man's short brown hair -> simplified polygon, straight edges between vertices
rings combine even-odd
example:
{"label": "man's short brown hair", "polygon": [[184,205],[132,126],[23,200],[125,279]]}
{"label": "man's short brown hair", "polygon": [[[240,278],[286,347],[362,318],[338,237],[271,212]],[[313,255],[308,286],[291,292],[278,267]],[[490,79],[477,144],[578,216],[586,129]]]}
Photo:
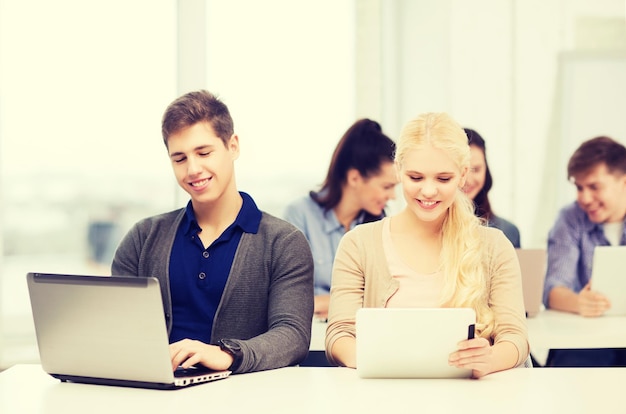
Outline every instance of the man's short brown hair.
{"label": "man's short brown hair", "polygon": [[569,160],[567,168],[568,179],[571,179],[582,174],[584,175],[600,164],[605,164],[609,173],[613,173],[626,174],[626,147],[620,143],[606,136],[600,136],[588,140],[584,142],[578,147]]}
{"label": "man's short brown hair", "polygon": [[215,134],[222,140],[225,146],[234,133],[234,126],[232,118],[227,107],[221,100],[211,93],[205,90],[200,90],[185,94],[175,100],[169,105],[164,113],[162,120],[162,134],[165,145],[168,146],[168,140],[170,136],[196,124],[202,122],[208,123],[212,128]]}

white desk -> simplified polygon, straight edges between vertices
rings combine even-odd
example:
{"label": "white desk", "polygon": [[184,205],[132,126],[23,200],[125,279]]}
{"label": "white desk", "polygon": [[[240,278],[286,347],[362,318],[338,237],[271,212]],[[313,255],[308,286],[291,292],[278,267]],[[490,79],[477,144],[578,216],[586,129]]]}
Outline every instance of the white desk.
{"label": "white desk", "polygon": [[626,316],[604,316],[591,318],[569,313],[551,310],[545,310],[533,318],[527,318],[527,324],[531,345],[545,348],[626,348]]}
{"label": "white desk", "polygon": [[444,380],[382,380],[360,379],[354,370],[346,368],[311,368],[293,367],[256,373],[235,375],[223,380],[174,391],[163,391],[117,387],[63,383],[45,374],[39,365],[16,365],[0,374],[0,410],[1,414],[112,413],[186,413],[199,412],[240,413],[244,412],[265,413],[371,413],[382,412],[405,413],[455,412],[472,413],[498,412],[509,413],[588,413],[601,411],[607,413],[623,413],[626,409],[623,397],[623,385],[626,381],[626,368],[588,368],[514,369],[489,375],[479,380],[464,379]]}
{"label": "white desk", "polygon": [[626,348],[626,316],[604,316],[593,318],[584,317],[576,314],[551,310],[544,310],[534,317],[527,319],[529,339],[533,356],[543,365],[549,349],[603,348]]}
{"label": "white desk", "polygon": [[310,351],[325,351],[325,337],[327,325],[327,322],[323,322],[318,320],[314,320],[312,324],[312,331],[311,336]]}

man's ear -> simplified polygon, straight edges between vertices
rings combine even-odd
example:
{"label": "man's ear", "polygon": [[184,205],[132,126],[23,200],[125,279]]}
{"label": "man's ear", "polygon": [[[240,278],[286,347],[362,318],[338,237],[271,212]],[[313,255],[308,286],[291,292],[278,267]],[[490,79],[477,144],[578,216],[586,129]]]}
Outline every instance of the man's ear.
{"label": "man's ear", "polygon": [[231,157],[233,161],[239,158],[240,152],[239,140],[237,135],[233,134],[229,139],[227,143],[227,148],[230,153],[231,153]]}

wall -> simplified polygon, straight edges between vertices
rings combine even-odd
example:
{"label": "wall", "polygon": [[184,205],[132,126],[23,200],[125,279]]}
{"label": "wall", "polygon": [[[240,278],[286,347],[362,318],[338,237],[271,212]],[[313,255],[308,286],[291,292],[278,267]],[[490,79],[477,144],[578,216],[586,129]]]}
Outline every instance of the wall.
{"label": "wall", "polygon": [[208,1],[207,14],[207,55],[208,63],[207,88],[221,96],[229,106],[241,144],[241,154],[236,164],[239,189],[250,192],[261,209],[281,217],[287,203],[308,193],[323,181],[333,149],[343,133],[355,119],[355,49],[354,0],[320,0],[313,2],[296,2],[289,0],[268,0],[261,2],[246,0],[215,1]]}
{"label": "wall", "polygon": [[570,189],[573,199],[574,191],[554,157],[564,151],[559,146],[559,122],[561,111],[559,96],[560,57],[563,52],[577,50],[613,51],[626,49],[625,1],[621,0],[582,1],[544,0],[473,0],[399,0],[379,4],[383,28],[383,42],[387,47],[380,55],[388,69],[381,75],[386,93],[382,95],[384,102],[380,115],[386,128],[396,136],[403,123],[420,112],[431,111],[448,111],[461,123],[480,131],[487,141],[489,162],[494,178],[494,185],[490,197],[495,211],[520,226],[523,247],[544,246],[547,233],[560,205],[555,194],[563,187]]}

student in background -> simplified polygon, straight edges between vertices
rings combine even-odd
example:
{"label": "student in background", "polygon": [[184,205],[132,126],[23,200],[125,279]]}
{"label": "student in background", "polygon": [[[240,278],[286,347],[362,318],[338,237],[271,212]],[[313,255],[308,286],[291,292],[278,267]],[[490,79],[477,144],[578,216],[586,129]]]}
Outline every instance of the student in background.
{"label": "student in background", "polygon": [[170,343],[172,369],[200,364],[214,370],[228,369],[236,373],[264,370],[297,364],[307,356],[310,342],[313,307],[313,261],[307,241],[301,232],[291,224],[260,211],[248,194],[237,190],[233,163],[240,154],[239,138],[234,132],[233,121],[225,104],[209,92],[203,90],[185,94],[170,104],[163,115],[162,134],[176,180],[191,198],[186,207],[142,220],[129,231],[119,246],[112,263],[112,275],[156,276],[161,284]]}
{"label": "student in background", "polygon": [[[575,185],[577,193],[576,201],[563,207],[548,235],[547,256],[547,270],[544,289],[544,305],[548,308],[579,314],[586,317],[599,317],[612,306],[606,297],[592,289],[591,278],[593,252],[597,245],[626,245],[626,147],[609,137],[601,136],[583,142],[570,157],[567,168],[568,179]],[[580,350],[551,350],[548,359],[548,364],[552,366],[626,366],[626,349],[584,349]]]}
{"label": "student in background", "polygon": [[[327,357],[333,364],[356,367],[356,340],[355,321],[357,309],[364,307],[471,307],[477,314],[477,337],[458,343],[458,350],[450,354],[449,365],[472,369],[474,378],[524,364],[529,354],[521,281],[521,273],[515,250],[501,231],[481,225],[480,219],[475,216],[473,203],[462,191],[470,165],[470,154],[464,130],[446,113],[426,113],[408,122],[401,132],[395,159],[407,206],[397,215],[359,226],[345,235],[340,243],[334,264],[326,342]],[[391,343],[387,352],[395,352]],[[436,335],[435,331],[423,335]]]}
{"label": "student in background", "polygon": [[474,201],[476,215],[485,220],[488,225],[502,230],[514,247],[521,248],[520,233],[517,227],[511,222],[494,214],[491,207],[488,195],[493,183],[486,156],[486,147],[485,142],[481,135],[473,129],[465,128],[464,130],[467,136],[470,147],[470,168],[463,191]]}
{"label": "student in background", "polygon": [[300,229],[305,235],[311,247],[314,260],[314,270],[315,316],[323,320],[327,317],[332,267],[338,243],[345,233],[360,224],[377,220],[385,216],[385,208],[388,201],[395,198],[395,189],[397,178],[393,163],[395,144],[383,131],[378,123],[369,119],[359,119],[348,129],[338,143],[333,153],[326,177],[319,191],[311,191],[308,196],[299,199],[287,206],[284,218]]}

